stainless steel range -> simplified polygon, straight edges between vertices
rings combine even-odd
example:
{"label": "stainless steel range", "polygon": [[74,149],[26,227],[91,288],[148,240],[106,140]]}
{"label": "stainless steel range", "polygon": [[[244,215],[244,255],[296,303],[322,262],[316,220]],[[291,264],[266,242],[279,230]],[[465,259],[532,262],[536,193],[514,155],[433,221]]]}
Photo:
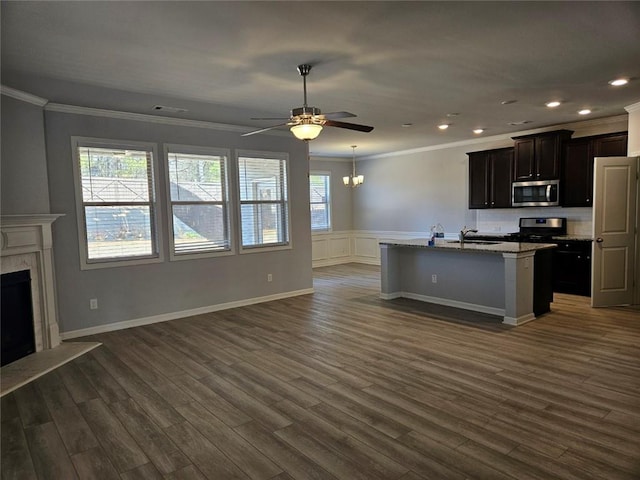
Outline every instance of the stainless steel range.
{"label": "stainless steel range", "polygon": [[543,242],[548,241],[552,242],[553,237],[566,235],[567,231],[567,219],[560,217],[525,217],[519,219],[519,232],[518,234],[520,241],[533,242]]}

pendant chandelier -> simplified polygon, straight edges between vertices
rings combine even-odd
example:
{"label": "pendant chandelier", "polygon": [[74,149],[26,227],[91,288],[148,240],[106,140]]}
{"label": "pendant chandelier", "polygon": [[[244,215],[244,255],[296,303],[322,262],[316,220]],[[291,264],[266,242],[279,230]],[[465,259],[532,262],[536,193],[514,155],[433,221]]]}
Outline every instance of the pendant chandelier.
{"label": "pendant chandelier", "polygon": [[364,182],[364,175],[356,175],[355,149],[358,145],[352,145],[351,147],[353,151],[352,168],[352,174],[348,176],[343,176],[343,181],[344,185],[348,187],[355,188],[361,186]]}

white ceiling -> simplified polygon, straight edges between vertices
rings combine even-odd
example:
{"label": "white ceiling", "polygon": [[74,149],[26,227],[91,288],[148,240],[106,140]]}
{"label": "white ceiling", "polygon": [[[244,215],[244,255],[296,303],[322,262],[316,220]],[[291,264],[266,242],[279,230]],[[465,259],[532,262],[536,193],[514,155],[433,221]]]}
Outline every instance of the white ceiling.
{"label": "white ceiling", "polygon": [[[472,128],[484,127],[488,136],[626,113],[623,107],[640,101],[640,2],[359,2],[319,1],[200,2],[46,2],[2,1],[2,84],[60,103],[151,114],[155,104],[186,108],[188,112],[171,116],[246,126],[248,132],[277,122],[249,120],[253,117],[287,116],[290,108],[302,106],[302,81],[295,68],[303,62],[315,65],[308,79],[309,104],[326,112],[347,110],[359,115],[351,121],[376,127],[368,134],[328,127],[309,146],[313,155],[350,156],[353,143],[359,155],[370,155],[473,139]],[[606,83],[619,75],[633,79],[627,87],[613,88]],[[551,111],[543,105],[553,98],[566,103]],[[586,106],[594,111],[588,118],[575,112]],[[437,130],[438,123],[452,123],[448,131]],[[508,126],[508,122],[531,121],[524,126]],[[504,100],[518,100],[502,106]]]}

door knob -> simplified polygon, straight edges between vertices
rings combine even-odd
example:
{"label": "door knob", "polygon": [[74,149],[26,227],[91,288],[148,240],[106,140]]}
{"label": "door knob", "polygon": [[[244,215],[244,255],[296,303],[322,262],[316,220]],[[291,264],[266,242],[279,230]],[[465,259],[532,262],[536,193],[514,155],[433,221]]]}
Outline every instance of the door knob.
{"label": "door knob", "polygon": [[598,243],[602,243],[604,241],[603,238],[599,237],[597,239],[596,237],[596,242]]}

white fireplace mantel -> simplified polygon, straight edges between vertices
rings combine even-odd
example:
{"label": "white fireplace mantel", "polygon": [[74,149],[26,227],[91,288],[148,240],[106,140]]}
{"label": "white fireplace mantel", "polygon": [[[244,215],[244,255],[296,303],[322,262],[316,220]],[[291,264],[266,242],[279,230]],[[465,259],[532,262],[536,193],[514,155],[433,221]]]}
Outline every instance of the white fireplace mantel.
{"label": "white fireplace mantel", "polygon": [[0,219],[1,243],[0,254],[1,260],[0,269],[3,274],[26,269],[31,271],[34,326],[36,341],[36,351],[54,348],[60,344],[60,339],[57,315],[52,245],[52,233],[51,226],[54,221],[62,215],[54,214],[27,214],[23,215],[2,215]]}

